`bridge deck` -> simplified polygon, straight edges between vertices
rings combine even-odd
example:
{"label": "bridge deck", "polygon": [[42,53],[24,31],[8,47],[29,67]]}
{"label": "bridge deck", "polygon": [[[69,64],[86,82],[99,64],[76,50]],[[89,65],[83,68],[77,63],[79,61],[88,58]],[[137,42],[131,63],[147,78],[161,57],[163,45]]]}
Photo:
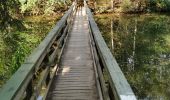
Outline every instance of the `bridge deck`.
{"label": "bridge deck", "polygon": [[95,74],[93,66],[93,62],[91,53],[90,48],[89,33],[87,17],[85,12],[85,8],[82,9],[77,11],[74,22],[72,30],[69,34],[68,38],[61,61],[61,65],[55,77],[48,94],[47,96],[47,100],[92,100],[96,100],[98,99],[98,95],[96,85],[95,78]]}

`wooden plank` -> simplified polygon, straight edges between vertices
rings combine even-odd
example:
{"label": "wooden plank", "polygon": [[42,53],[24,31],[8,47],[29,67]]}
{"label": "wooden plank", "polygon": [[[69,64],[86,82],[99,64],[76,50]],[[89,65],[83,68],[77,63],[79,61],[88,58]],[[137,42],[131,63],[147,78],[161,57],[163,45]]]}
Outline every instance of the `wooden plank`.
{"label": "wooden plank", "polygon": [[[60,93],[71,94],[82,93],[86,94],[86,93],[90,94],[94,92],[92,88],[89,92],[88,88],[87,90],[82,90],[78,89],[80,90],[71,90],[67,91],[69,90],[63,91],[53,91],[53,93],[57,93],[62,94]],[[91,96],[93,95],[88,95]],[[65,96],[67,96],[66,94]]]}
{"label": "wooden plank", "polygon": [[52,98],[52,99],[57,100],[91,100],[93,99],[89,99],[86,95],[86,98],[82,96],[81,96],[77,97],[79,96],[75,97],[76,96],[69,98],[71,97],[64,97],[66,96],[60,97],[57,95],[53,97]]}
{"label": "wooden plank", "polygon": [[[89,95],[89,93],[81,93],[77,92],[73,94],[74,93],[67,92],[69,93],[65,93],[61,92],[63,93],[58,92],[53,94],[55,95],[52,97],[68,97],[75,98],[73,97],[83,98],[87,98]],[[57,98],[57,100],[58,100],[58,99]],[[60,100],[60,99],[59,98],[59,100]]]}
{"label": "wooden plank", "polygon": [[106,70],[109,78],[109,82],[116,98],[114,99],[123,100],[136,100],[136,98],[130,86],[121,70],[118,65],[115,59],[111,53],[104,40],[97,26],[97,25],[94,20],[91,12],[89,8],[87,8],[88,19],[90,24],[91,29],[94,36],[95,44],[96,42],[97,49],[99,53],[100,58],[102,59],[102,63],[103,63]]}

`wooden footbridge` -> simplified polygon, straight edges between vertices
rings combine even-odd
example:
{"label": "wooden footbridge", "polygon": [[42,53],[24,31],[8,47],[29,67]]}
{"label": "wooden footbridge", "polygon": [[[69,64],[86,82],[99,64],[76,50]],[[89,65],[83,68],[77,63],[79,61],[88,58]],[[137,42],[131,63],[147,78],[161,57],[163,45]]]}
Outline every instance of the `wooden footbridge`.
{"label": "wooden footbridge", "polygon": [[40,44],[32,53],[26,60],[14,75],[9,80],[3,87],[0,92],[0,100],[38,100],[95,100],[137,100],[133,92],[124,75],[118,65],[115,59],[112,55],[103,38],[94,20],[91,12],[87,5],[84,7],[76,9],[76,3],[74,3],[53,29],[49,33],[46,37]]}

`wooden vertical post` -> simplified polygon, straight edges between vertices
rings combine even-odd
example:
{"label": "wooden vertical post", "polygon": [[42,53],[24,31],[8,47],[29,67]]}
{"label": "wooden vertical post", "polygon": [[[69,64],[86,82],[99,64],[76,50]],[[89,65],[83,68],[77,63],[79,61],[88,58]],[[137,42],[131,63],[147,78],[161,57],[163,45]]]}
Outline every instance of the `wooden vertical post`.
{"label": "wooden vertical post", "polygon": [[30,100],[31,97],[33,93],[33,87],[32,80],[31,80],[27,87],[26,92],[26,98],[25,96],[24,100]]}

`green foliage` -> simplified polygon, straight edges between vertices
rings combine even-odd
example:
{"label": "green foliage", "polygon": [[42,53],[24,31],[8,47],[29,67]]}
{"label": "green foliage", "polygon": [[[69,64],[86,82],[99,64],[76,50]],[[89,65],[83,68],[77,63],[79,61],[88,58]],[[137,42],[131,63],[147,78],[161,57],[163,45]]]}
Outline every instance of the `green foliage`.
{"label": "green foliage", "polygon": [[149,5],[150,3],[150,7],[152,10],[159,11],[169,11],[170,9],[170,1],[168,0],[150,0]]}
{"label": "green foliage", "polygon": [[129,0],[123,0],[123,3],[122,1],[121,7],[124,12],[128,12],[128,11],[132,10],[132,2]]}
{"label": "green foliage", "polygon": [[145,3],[146,7],[147,5],[148,10],[155,11],[170,11],[170,0],[146,0]]}
{"label": "green foliage", "polygon": [[[26,56],[30,53],[31,49],[31,47],[27,44],[31,44],[27,42],[29,41],[24,41],[26,40],[22,41],[18,41],[17,39],[18,45],[18,46],[12,56],[12,60],[10,66],[12,67],[11,70],[11,74],[15,73],[16,70],[21,66],[22,62],[24,62]],[[24,37],[27,38],[29,37]]]}
{"label": "green foliage", "polygon": [[21,0],[20,0],[21,4],[21,8],[20,8],[22,13],[26,11],[27,9],[27,11],[31,11],[32,9],[36,7],[36,2],[39,0],[29,0],[26,2],[25,2]]}
{"label": "green foliage", "polygon": [[0,27],[1,25],[0,30],[2,30],[0,31],[5,30],[12,27],[13,26],[19,26],[17,25],[13,25],[17,22],[15,21],[19,22],[16,24],[19,24],[21,26],[22,23],[17,20],[16,19],[17,14],[21,11],[19,11],[20,2],[19,4],[18,0],[1,0],[0,3]]}
{"label": "green foliage", "polygon": [[49,31],[56,22],[58,19],[59,21],[60,16],[55,16],[51,17],[47,16],[33,16],[31,17],[27,17],[23,20],[24,26],[27,28],[24,30],[18,31],[17,29],[13,29],[9,32],[11,33],[6,33],[6,31],[1,31],[0,34],[0,74],[0,86],[6,82],[11,76],[21,65],[24,61],[26,57],[30,54],[33,49],[39,44]]}
{"label": "green foliage", "polygon": [[[148,12],[166,12],[170,11],[170,0],[113,0],[114,9],[115,12],[124,12],[133,13]],[[102,13],[111,10],[111,8],[112,8],[110,3],[112,0],[97,0],[97,5],[95,11],[98,13]]]}
{"label": "green foliage", "polygon": [[71,1],[69,0],[28,0],[27,2],[19,1],[22,2],[21,9],[22,13],[27,13],[35,15],[46,14],[51,14],[55,13],[59,11],[62,11],[67,9],[67,6],[71,4]]}

